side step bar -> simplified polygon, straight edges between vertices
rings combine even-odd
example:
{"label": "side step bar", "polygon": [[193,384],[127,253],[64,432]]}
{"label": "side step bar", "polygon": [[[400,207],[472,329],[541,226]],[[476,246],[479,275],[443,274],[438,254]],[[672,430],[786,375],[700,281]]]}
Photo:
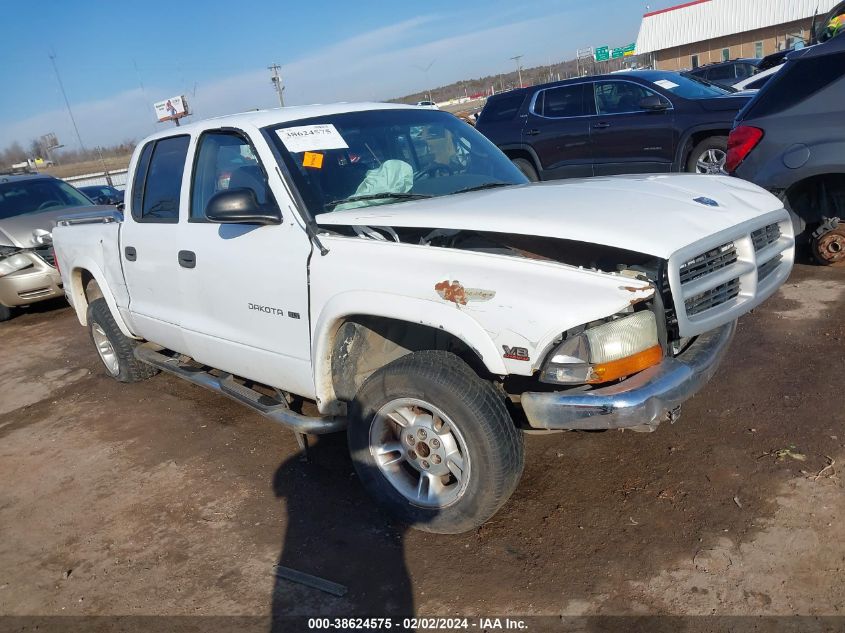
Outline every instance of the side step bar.
{"label": "side step bar", "polygon": [[249,407],[274,422],[288,427],[301,434],[325,434],[345,430],[347,422],[345,418],[335,417],[310,417],[292,411],[287,405],[237,382],[228,373],[218,377],[205,371],[182,365],[178,359],[160,353],[160,347],[150,343],[146,343],[135,347],[134,354],[136,358],[161,370],[175,375],[197,385],[231,398]]}

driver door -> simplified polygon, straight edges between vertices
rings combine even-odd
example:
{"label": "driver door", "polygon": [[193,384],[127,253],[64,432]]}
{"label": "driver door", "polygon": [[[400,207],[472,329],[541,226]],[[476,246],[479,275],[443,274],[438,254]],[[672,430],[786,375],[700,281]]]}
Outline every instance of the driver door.
{"label": "driver door", "polygon": [[674,112],[671,106],[666,110],[648,111],[638,106],[641,100],[650,96],[656,96],[666,103],[666,98],[640,84],[629,81],[608,80],[594,82],[596,114],[589,118],[590,130],[590,146],[593,153],[594,175],[605,175],[639,173],[670,172],[674,158],[675,134],[673,126]]}

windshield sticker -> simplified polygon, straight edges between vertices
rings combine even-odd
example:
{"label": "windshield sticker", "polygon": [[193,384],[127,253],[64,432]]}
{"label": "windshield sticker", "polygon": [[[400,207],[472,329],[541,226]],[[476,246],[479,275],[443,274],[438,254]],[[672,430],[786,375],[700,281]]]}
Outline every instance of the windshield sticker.
{"label": "windshield sticker", "polygon": [[674,88],[678,87],[678,84],[666,79],[663,79],[654,81],[655,84],[665,89],[670,90]]}
{"label": "windshield sticker", "polygon": [[312,125],[291,127],[277,130],[276,133],[287,149],[292,153],[298,153],[307,151],[339,149],[347,149],[348,145],[333,124]]}
{"label": "windshield sticker", "polygon": [[306,151],[303,155],[303,161],[302,166],[308,168],[321,169],[323,165],[324,155],[321,153]]}

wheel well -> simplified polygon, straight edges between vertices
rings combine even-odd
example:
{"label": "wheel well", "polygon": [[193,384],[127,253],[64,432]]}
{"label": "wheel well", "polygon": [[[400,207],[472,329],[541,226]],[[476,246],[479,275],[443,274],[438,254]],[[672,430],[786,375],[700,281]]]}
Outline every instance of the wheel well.
{"label": "wheel well", "polygon": [[76,269],[72,272],[71,279],[71,290],[73,298],[73,304],[76,310],[81,323],[86,324],[86,317],[88,305],[95,300],[104,296],[94,276],[87,269]]}
{"label": "wheel well", "polygon": [[688,138],[684,148],[683,159],[681,169],[685,169],[693,150],[701,141],[714,136],[723,136],[727,137],[730,133],[730,129],[703,130],[695,132]]}
{"label": "wheel well", "polygon": [[838,217],[845,220],[845,173],[832,173],[812,176],[793,184],[786,190],[784,197],[790,209],[794,213],[806,224],[811,226],[820,223],[824,217]]}
{"label": "wheel well", "polygon": [[416,351],[439,350],[454,353],[480,375],[487,376],[488,372],[481,359],[468,345],[452,334],[436,328],[389,318],[369,316],[350,316],[344,321],[337,330],[332,348],[331,371],[333,389],[338,400],[351,401],[363,383],[373,372],[396,359]]}
{"label": "wheel well", "polygon": [[517,158],[521,158],[526,160],[537,170],[539,169],[530,152],[526,150],[522,149],[509,149],[504,151],[505,155],[512,160]]}

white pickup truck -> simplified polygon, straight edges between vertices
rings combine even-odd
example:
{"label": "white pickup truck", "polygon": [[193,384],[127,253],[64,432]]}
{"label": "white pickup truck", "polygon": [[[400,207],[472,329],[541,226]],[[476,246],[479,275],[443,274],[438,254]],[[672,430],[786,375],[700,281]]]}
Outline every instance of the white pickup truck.
{"label": "white pickup truck", "polygon": [[140,143],[131,161],[125,211],[61,217],[52,235],[66,293],[110,374],[123,382],[145,380],[161,369],[238,400],[298,433],[296,437],[347,430],[352,459],[365,488],[401,519],[420,529],[451,534],[471,529],[491,517],[515,489],[523,467],[523,431],[631,428],[645,431],[676,417],[681,404],[712,377],[731,339],[737,318],[767,299],[789,275],[793,261],[793,228],[777,198],[747,182],[722,176],[646,175],[531,184],[490,141],[450,113],[388,104],[342,104],[259,111],[213,119],[159,133]]}

